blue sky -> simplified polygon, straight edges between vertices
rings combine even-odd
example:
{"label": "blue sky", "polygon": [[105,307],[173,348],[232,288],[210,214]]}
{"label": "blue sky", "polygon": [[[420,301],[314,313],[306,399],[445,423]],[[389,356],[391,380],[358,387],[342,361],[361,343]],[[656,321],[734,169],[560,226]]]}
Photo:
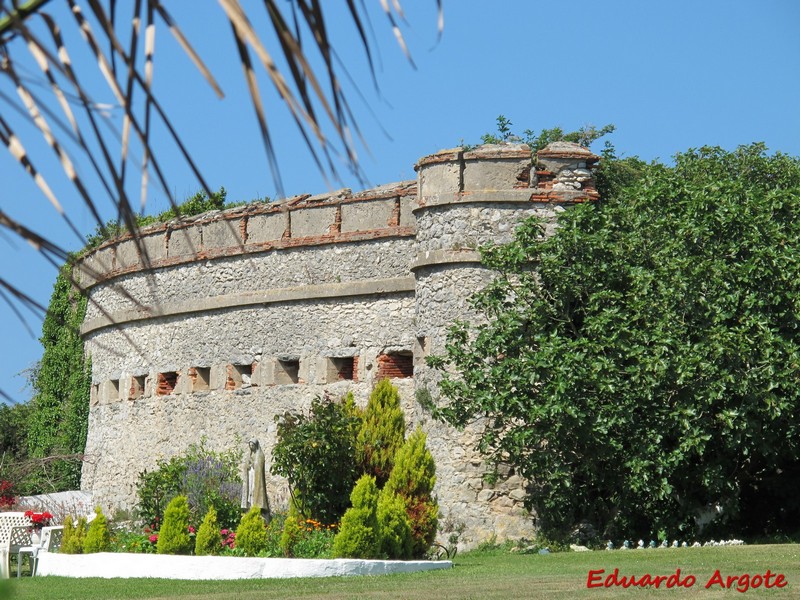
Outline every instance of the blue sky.
{"label": "blue sky", "polygon": [[[366,100],[351,92],[350,99],[369,149],[360,148],[361,164],[372,185],[413,178],[417,158],[461,142],[478,143],[481,134],[492,131],[499,113],[511,119],[514,130],[615,124],[618,130],[610,137],[621,154],[664,160],[689,147],[716,145],[729,149],[755,141],[765,141],[770,149],[800,156],[800,35],[800,3],[795,0],[681,0],[661,1],[624,0],[553,2],[534,0],[444,0],[445,29],[437,44],[435,0],[404,0],[409,24],[402,29],[418,69],[411,68],[396,44],[376,0],[364,0],[375,9],[371,15],[380,56],[377,75],[380,93],[375,92],[358,39],[340,3],[330,4],[329,25],[341,57]],[[221,84],[227,98],[219,100],[164,30],[158,33],[155,79],[158,93],[213,190],[223,185],[232,201],[277,196],[227,23],[217,3],[166,3]],[[82,246],[28,177],[6,153],[0,155],[0,208],[73,251]],[[286,194],[319,193],[328,189],[273,91],[263,85]],[[40,359],[39,321],[32,317],[33,337],[6,306],[0,302],[0,387],[17,401],[29,399],[22,373]],[[1,275],[46,305],[57,272],[26,245],[7,234],[0,236]],[[94,222],[47,152],[33,141],[28,144],[67,210],[85,234],[94,231]],[[167,140],[159,138],[172,193],[181,200],[199,190],[198,184]],[[152,191],[147,212],[163,211],[168,205],[164,193]],[[342,181],[330,183],[330,187],[364,187],[342,167]],[[65,17],[60,0],[49,7],[59,20]],[[0,104],[5,119],[20,124],[19,117]],[[101,199],[105,219],[114,217],[110,203]],[[261,3],[250,0],[242,2],[256,10]],[[75,62],[92,58],[77,52]]]}

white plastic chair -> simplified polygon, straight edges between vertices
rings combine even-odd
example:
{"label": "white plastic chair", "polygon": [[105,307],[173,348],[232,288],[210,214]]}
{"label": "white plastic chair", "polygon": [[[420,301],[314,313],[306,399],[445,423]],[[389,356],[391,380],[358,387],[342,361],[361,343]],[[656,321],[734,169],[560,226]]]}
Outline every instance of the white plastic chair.
{"label": "white plastic chair", "polygon": [[[15,543],[12,547],[12,533],[18,528],[23,528],[26,535],[27,533],[27,527],[30,526],[30,519],[24,516],[24,512],[0,512],[0,578],[8,578],[10,573],[10,556],[18,551],[19,546]],[[26,541],[22,539],[25,543],[21,545],[31,545],[29,536]]]}
{"label": "white plastic chair", "polygon": [[31,576],[35,576],[38,564],[39,554],[47,552],[57,552],[60,548],[63,536],[63,526],[50,526],[42,528],[40,541],[39,545],[31,545],[18,548],[17,569],[17,577],[21,577],[21,567],[23,554],[29,554],[31,570]]}

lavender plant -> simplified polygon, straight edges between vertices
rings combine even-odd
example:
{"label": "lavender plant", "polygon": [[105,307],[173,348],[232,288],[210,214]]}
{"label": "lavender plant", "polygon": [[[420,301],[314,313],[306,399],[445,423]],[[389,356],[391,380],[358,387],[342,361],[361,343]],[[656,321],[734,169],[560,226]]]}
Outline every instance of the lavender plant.
{"label": "lavender plant", "polygon": [[206,447],[206,441],[204,437],[199,444],[191,445],[184,454],[157,462],[157,469],[140,473],[137,493],[139,501],[138,508],[140,519],[155,530],[160,528],[167,503],[177,495],[185,495],[188,500],[192,524],[198,524],[211,506],[216,510],[221,528],[235,528],[239,520],[239,497],[241,486],[239,467],[241,460],[241,451],[231,450],[216,452]]}

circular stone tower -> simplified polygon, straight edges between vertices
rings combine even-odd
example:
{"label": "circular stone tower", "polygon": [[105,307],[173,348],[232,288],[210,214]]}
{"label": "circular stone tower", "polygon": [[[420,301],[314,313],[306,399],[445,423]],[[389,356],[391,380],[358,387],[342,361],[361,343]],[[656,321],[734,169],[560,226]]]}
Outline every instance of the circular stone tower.
{"label": "circular stone tower", "polygon": [[[421,159],[416,166],[418,173],[418,206],[414,210],[417,222],[414,263],[416,315],[415,387],[418,399],[437,399],[439,374],[425,365],[424,356],[443,353],[448,330],[455,320],[476,321],[479,317],[469,307],[469,297],[489,282],[493,273],[481,265],[478,249],[489,242],[502,243],[511,241],[516,224],[528,217],[535,216],[544,220],[551,232],[558,214],[571,204],[597,198],[591,170],[598,157],[579,145],[558,141],[538,153],[534,163],[527,145],[489,145],[468,152],[460,148],[441,151]],[[468,533],[464,540],[467,544],[496,535],[500,539],[530,537],[534,530],[534,517],[525,509],[526,484],[511,468],[502,466],[495,472],[475,449],[479,434],[479,425],[458,432],[421,414],[417,417],[425,423],[430,446],[436,460],[438,479],[449,483],[438,490],[440,505],[448,509],[439,517],[445,537],[465,524]],[[438,447],[445,439],[450,441],[447,447]]]}

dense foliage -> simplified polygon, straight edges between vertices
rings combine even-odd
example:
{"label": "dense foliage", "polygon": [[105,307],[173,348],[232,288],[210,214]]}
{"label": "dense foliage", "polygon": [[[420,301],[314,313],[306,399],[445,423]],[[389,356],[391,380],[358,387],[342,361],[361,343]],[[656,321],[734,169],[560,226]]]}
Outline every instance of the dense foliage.
{"label": "dense foliage", "polygon": [[88,553],[106,552],[110,545],[110,533],[107,520],[100,507],[95,508],[95,517],[89,525],[83,545],[83,553]]}
{"label": "dense foliage", "polygon": [[383,379],[375,387],[371,394],[363,414],[362,422],[357,441],[358,456],[362,472],[373,475],[379,488],[383,487],[392,469],[396,452],[403,445],[405,434],[405,420],[400,404],[399,392],[389,379]]}
{"label": "dense foliage", "polygon": [[41,360],[32,377],[34,393],[25,431],[28,454],[30,458],[61,457],[54,460],[38,462],[37,467],[24,474],[27,491],[43,492],[80,489],[81,455],[85,449],[91,380],[91,368],[83,349],[83,343],[79,331],[86,309],[86,300],[73,287],[71,280],[71,266],[67,265],[59,273],[43,324],[41,341],[44,350]]}
{"label": "dense foliage", "polygon": [[381,544],[381,531],[377,513],[379,492],[373,476],[365,474],[357,482],[350,495],[351,505],[344,514],[341,521],[340,530],[334,539],[333,552],[334,557],[371,559],[380,556]]}
{"label": "dense foliage", "polygon": [[310,518],[325,524],[336,524],[349,505],[349,495],[358,476],[354,435],[356,419],[347,403],[334,401],[329,398],[314,398],[308,414],[287,412],[275,418],[278,424],[277,442],[273,450],[272,473],[286,477],[289,483],[293,502],[303,517]]}
{"label": "dense foliage", "polygon": [[436,481],[434,460],[426,445],[426,435],[418,426],[398,451],[394,461],[394,467],[384,489],[386,493],[399,495],[403,499],[411,528],[412,541],[411,554],[417,558],[423,557],[435,539],[438,522],[438,502],[432,494]]}
{"label": "dense foliage", "polygon": [[406,508],[406,502],[403,497],[384,488],[379,495],[377,507],[377,516],[381,531],[380,553],[390,559],[407,559],[413,557],[414,547],[414,541],[411,523]]}
{"label": "dense foliage", "polygon": [[26,437],[31,403],[10,405],[0,404],[0,508],[13,506],[17,495],[25,492],[24,470],[20,468],[26,461],[28,454]]}
{"label": "dense foliage", "polygon": [[190,554],[193,549],[193,541],[189,534],[189,523],[190,511],[187,496],[176,496],[168,504],[164,514],[163,524],[158,534],[157,549],[157,554]]}
{"label": "dense foliage", "polygon": [[[545,532],[561,536],[580,524],[593,526],[599,535],[684,535],[696,526],[696,517],[710,507],[728,533],[795,531],[800,527],[800,503],[794,483],[800,471],[800,389],[798,385],[800,296],[800,160],[780,154],[770,155],[757,143],[729,153],[718,148],[693,149],[676,157],[674,166],[627,163],[638,175],[612,170],[603,202],[579,206],[562,214],[556,234],[547,240],[539,222],[525,222],[510,245],[485,249],[484,263],[499,273],[494,283],[474,297],[474,306],[488,318],[484,326],[457,325],[450,334],[446,355],[430,361],[445,372],[441,390],[447,401],[436,412],[452,424],[463,425],[481,415],[487,417],[480,448],[496,460],[510,462],[532,485],[529,499]],[[446,375],[445,366],[455,367],[459,376]]]}
{"label": "dense foliage", "polygon": [[195,543],[195,555],[199,556],[206,555],[218,555],[222,550],[222,541],[216,512],[212,506],[208,510],[197,532]]}
{"label": "dense foliage", "polygon": [[236,530],[236,548],[246,555],[251,556],[257,555],[267,547],[269,540],[265,522],[261,515],[261,511],[258,506],[254,506],[248,512],[243,515],[239,524]]}
{"label": "dense foliage", "polygon": [[64,528],[62,536],[62,544],[59,552],[66,554],[79,554],[83,553],[85,539],[87,531],[87,521],[85,517],[81,516],[75,522],[71,516],[67,515],[64,520],[63,524]]}
{"label": "dense foliage", "polygon": [[205,439],[198,444],[192,444],[184,454],[172,457],[168,460],[158,459],[156,470],[140,472],[137,489],[139,518],[154,529],[160,528],[167,502],[179,495],[186,495],[189,503],[191,523],[198,524],[212,506],[215,510],[221,527],[232,528],[238,523],[240,515],[241,478],[239,470],[242,453],[232,450],[216,452],[205,447]]}

